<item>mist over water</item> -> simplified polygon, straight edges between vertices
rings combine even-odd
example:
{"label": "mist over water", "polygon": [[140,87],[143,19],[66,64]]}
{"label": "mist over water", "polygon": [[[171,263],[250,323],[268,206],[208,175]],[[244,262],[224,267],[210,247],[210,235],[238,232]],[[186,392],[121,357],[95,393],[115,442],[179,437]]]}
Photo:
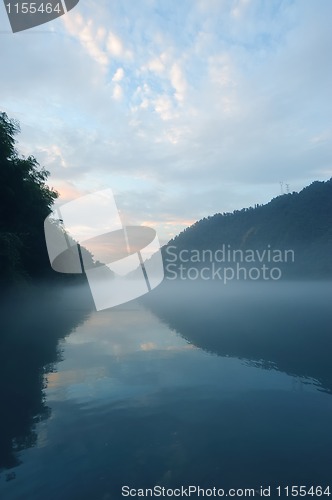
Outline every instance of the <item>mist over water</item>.
{"label": "mist over water", "polygon": [[332,459],[332,389],[331,282],[231,283],[225,286],[218,282],[166,282],[141,299],[112,309],[95,312],[87,286],[49,292],[45,288],[21,303],[7,301],[1,312],[5,334],[1,338],[1,379],[6,390],[1,390],[0,444],[0,497],[7,499],[92,499],[121,498],[121,487],[148,488],[159,485],[171,488],[192,484],[207,488],[222,487],[258,488],[262,485],[329,485]]}
{"label": "mist over water", "polygon": [[319,380],[324,390],[332,391],[332,367],[331,363],[332,343],[331,327],[332,323],[332,284],[328,282],[313,281],[305,282],[283,281],[271,283],[253,282],[233,282],[226,285],[219,281],[210,282],[185,280],[174,283],[165,282],[163,286],[148,295],[144,301],[163,321],[194,345],[217,355],[235,357],[268,368],[275,368],[290,374],[306,377],[311,377]]}

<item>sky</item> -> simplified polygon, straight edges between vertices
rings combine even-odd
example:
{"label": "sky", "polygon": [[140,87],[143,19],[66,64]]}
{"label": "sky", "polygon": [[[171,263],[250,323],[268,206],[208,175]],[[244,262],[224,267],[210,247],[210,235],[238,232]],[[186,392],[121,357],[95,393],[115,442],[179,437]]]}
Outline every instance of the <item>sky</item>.
{"label": "sky", "polygon": [[332,175],[332,32],[330,26],[332,2],[327,0],[81,0],[75,8],[63,16],[39,27],[12,34],[4,5],[0,3],[0,110],[20,121],[21,127],[17,148],[21,154],[34,156],[50,173],[49,184],[60,193],[60,203],[99,189],[112,188],[125,223],[151,226],[156,229],[163,243],[197,220],[218,212],[228,212],[268,201],[286,191],[298,191],[315,180],[328,180]]}

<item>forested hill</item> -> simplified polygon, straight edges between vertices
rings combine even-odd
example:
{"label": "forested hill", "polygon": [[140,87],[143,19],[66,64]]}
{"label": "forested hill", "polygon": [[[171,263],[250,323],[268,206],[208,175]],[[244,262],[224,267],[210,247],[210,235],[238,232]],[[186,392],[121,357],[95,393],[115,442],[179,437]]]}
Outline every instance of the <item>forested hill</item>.
{"label": "forested hill", "polygon": [[[227,254],[227,250],[242,250],[244,265],[251,266],[250,252],[259,250],[261,256],[263,251],[270,250],[270,261],[273,250],[294,250],[294,262],[289,258],[287,263],[280,261],[279,267],[283,267],[287,276],[322,278],[327,277],[332,278],[332,179],[325,182],[316,181],[298,193],[294,192],[276,197],[266,204],[234,211],[233,213],[219,213],[201,220],[186,229],[166,245],[163,249],[164,262],[167,271],[167,264],[173,263],[170,270],[180,264],[180,250],[185,250],[181,255],[187,259],[191,259],[190,266],[201,267],[207,264],[207,259],[202,263],[202,251],[209,248],[214,256],[217,249],[224,249],[224,265],[232,258],[232,254]],[[238,252],[235,261],[241,261],[241,252]],[[222,255],[219,250],[218,260],[222,261]],[[250,257],[246,261],[246,254]]]}

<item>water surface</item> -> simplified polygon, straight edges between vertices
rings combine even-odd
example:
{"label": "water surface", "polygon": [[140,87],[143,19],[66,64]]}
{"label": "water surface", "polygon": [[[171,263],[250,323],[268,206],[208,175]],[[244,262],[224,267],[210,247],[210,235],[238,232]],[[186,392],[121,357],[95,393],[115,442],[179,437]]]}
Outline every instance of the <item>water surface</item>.
{"label": "water surface", "polygon": [[[173,488],[183,485],[196,484],[202,487],[243,488],[282,484],[325,485],[331,483],[332,446],[331,291],[330,283],[279,283],[281,284],[222,288],[212,285],[173,284],[159,289],[144,300],[97,313],[89,310],[88,301],[64,297],[62,292],[43,306],[44,316],[38,299],[29,303],[28,322],[22,311],[20,322],[8,322],[5,339],[2,343],[2,359],[13,359],[2,367],[2,385],[6,387],[5,410],[1,416],[0,496],[5,499],[121,499],[121,487],[148,488],[158,485]],[[24,341],[25,349],[16,346]],[[5,437],[10,437],[11,450]]]}

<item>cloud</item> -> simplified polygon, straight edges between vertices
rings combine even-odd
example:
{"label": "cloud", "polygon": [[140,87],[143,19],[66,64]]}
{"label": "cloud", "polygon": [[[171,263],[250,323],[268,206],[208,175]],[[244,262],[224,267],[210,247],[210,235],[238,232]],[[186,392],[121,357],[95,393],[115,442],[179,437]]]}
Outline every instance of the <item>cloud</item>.
{"label": "cloud", "polygon": [[161,57],[156,57],[148,62],[145,68],[148,69],[148,70],[156,73],[159,74],[163,73],[165,70],[165,65],[163,61],[162,62],[163,56],[162,54]]}
{"label": "cloud", "polygon": [[62,180],[56,180],[52,182],[52,188],[56,190],[58,192],[59,196],[58,200],[57,201],[62,204],[84,195],[84,191],[79,190],[72,182],[70,182]]}
{"label": "cloud", "polygon": [[114,87],[113,94],[113,98],[118,101],[122,99],[123,95],[123,91],[122,87],[118,84],[117,83]]}
{"label": "cloud", "polygon": [[84,20],[83,16],[75,11],[72,15],[63,16],[62,18],[67,31],[70,35],[77,38],[82,46],[93,60],[97,62],[100,66],[104,67],[109,64],[109,58],[107,53],[102,48],[106,33],[105,29],[101,27],[95,29],[94,24],[92,19]]}
{"label": "cloud", "polygon": [[120,82],[124,77],[124,72],[123,68],[118,68],[115,73],[112,79],[112,81],[116,82]]}
{"label": "cloud", "polygon": [[124,49],[123,44],[121,40],[118,36],[113,33],[109,33],[107,40],[107,48],[109,53],[114,56],[118,58],[119,58],[124,55]]}
{"label": "cloud", "polygon": [[181,68],[179,63],[174,63],[172,67],[171,66],[170,77],[171,83],[173,87],[175,90],[175,96],[178,101],[181,102],[184,100],[186,91],[187,89],[187,84]]}
{"label": "cloud", "polygon": [[[130,198],[126,208],[129,218],[159,224],[163,234],[171,234],[185,222],[207,215],[267,201],[280,193],[279,181],[289,182],[291,190],[298,189],[314,179],[332,177],[331,83],[332,79],[330,22],[332,5],[324,0],[318,0],[319,8],[311,0],[277,1],[208,0],[187,2],[155,2],[143,0],[139,3],[101,0],[97,3],[86,0],[66,15],[45,26],[47,31],[31,30],[31,34],[1,35],[2,76],[0,82],[3,109],[22,122],[19,150],[26,154],[32,154],[51,171],[53,184],[72,186],[80,192],[109,185]],[[0,26],[8,26],[4,12],[0,10]]]}
{"label": "cloud", "polygon": [[161,95],[156,98],[153,102],[155,111],[160,115],[161,119],[166,121],[171,119],[173,116],[173,110],[172,99],[167,95]]}

